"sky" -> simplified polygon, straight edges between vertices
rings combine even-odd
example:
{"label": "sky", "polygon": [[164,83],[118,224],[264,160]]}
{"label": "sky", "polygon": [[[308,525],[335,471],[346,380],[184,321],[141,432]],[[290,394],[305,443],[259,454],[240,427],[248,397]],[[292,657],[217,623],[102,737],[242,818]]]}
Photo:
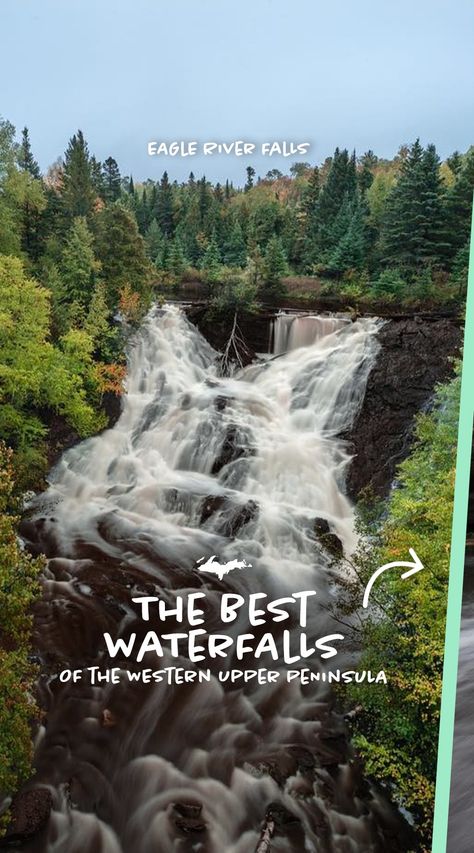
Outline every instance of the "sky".
{"label": "sky", "polygon": [[[18,128],[28,125],[35,156],[44,170],[65,151],[69,137],[81,127],[92,151],[100,161],[112,155],[118,161],[122,174],[133,174],[134,180],[158,179],[166,168],[172,179],[184,180],[191,170],[212,180],[232,179],[237,186],[244,182],[246,165],[252,165],[260,176],[275,167],[286,173],[294,159],[322,162],[337,145],[362,152],[370,148],[379,156],[392,157],[401,145],[420,137],[422,143],[435,142],[441,157],[474,144],[474,2],[468,0],[339,0],[338,4],[313,0],[97,0],[0,0],[0,114]],[[302,157],[223,156],[151,157],[146,153],[149,140],[239,141],[311,141],[310,153]]]}

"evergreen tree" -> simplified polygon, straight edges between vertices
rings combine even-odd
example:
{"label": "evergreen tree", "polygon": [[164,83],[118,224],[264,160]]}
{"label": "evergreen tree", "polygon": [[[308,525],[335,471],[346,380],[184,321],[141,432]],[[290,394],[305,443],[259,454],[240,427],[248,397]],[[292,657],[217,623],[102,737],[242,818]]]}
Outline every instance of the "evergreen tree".
{"label": "evergreen tree", "polygon": [[445,228],[441,181],[439,173],[439,159],[432,144],[424,151],[418,139],[410,148],[406,157],[402,162],[399,178],[388,199],[383,235],[385,249],[384,258],[386,262],[415,269],[427,263],[439,263],[446,252],[446,244],[443,229]]}
{"label": "evergreen tree", "polygon": [[198,203],[199,219],[199,224],[201,228],[204,228],[211,205],[211,198],[207,182],[205,176],[199,181],[199,199]]}
{"label": "evergreen tree", "polygon": [[283,294],[285,290],[281,280],[288,272],[288,266],[286,256],[281,241],[277,236],[273,236],[268,243],[264,259],[264,269],[263,271],[265,283],[263,289],[266,294],[274,296]]}
{"label": "evergreen tree", "polygon": [[32,154],[28,128],[25,126],[22,131],[22,140],[19,148],[18,157],[18,164],[21,170],[28,172],[34,179],[40,179],[41,175],[38,163],[34,158]]}
{"label": "evergreen tree", "polygon": [[103,176],[104,198],[106,202],[110,203],[119,199],[121,194],[121,178],[118,165],[115,159],[109,156],[105,161],[102,168]]}
{"label": "evergreen tree", "polygon": [[254,186],[255,169],[249,165],[246,169],[247,179],[244,187],[244,191],[247,192]]}
{"label": "evergreen tree", "polygon": [[231,230],[228,238],[225,244],[224,251],[224,263],[229,266],[234,267],[244,267],[246,262],[247,254],[247,250],[241,226],[238,220],[236,220]]}
{"label": "evergreen tree", "polygon": [[101,162],[96,159],[93,154],[90,159],[90,166],[92,186],[94,191],[95,196],[105,199],[105,187],[103,177],[103,168]]}
{"label": "evergreen tree", "polygon": [[145,187],[143,187],[141,193],[137,190],[136,190],[134,198],[135,198],[135,214],[140,234],[144,235],[147,231],[150,219],[147,194]]}
{"label": "evergreen tree", "polygon": [[455,151],[451,156],[447,158],[446,162],[448,166],[455,176],[457,175],[461,169],[463,164],[463,158],[459,151]]}
{"label": "evergreen tree", "polygon": [[350,269],[360,269],[364,266],[366,243],[365,210],[360,200],[356,198],[351,202],[347,202],[341,209],[339,216],[340,237],[331,255],[328,265],[331,270],[341,273]]}
{"label": "evergreen tree", "polygon": [[99,279],[96,283],[90,301],[89,309],[85,320],[84,327],[85,331],[89,334],[94,344],[97,348],[101,349],[109,334],[110,328],[109,324],[110,312],[107,304],[105,290],[105,285],[103,281]]}
{"label": "evergreen tree", "polygon": [[357,181],[358,187],[362,195],[365,194],[372,184],[374,179],[373,169],[377,162],[377,159],[372,151],[367,151],[362,157],[360,161],[360,167],[357,173]]}
{"label": "evergreen tree", "polygon": [[76,217],[67,236],[66,243],[61,258],[61,278],[69,304],[75,302],[82,306],[88,306],[94,285],[94,273],[97,267],[94,255],[92,235],[88,228],[85,217]]}
{"label": "evergreen tree", "polygon": [[390,268],[382,271],[371,285],[371,291],[373,295],[377,297],[396,296],[400,297],[405,293],[406,287],[406,283],[399,269],[397,268]]}
{"label": "evergreen tree", "polygon": [[119,203],[106,207],[97,214],[95,222],[95,244],[96,254],[101,266],[101,273],[105,282],[107,303],[112,311],[118,304],[121,290],[127,286],[136,292],[145,294],[150,272],[150,265],[146,256],[145,243],[138,230],[135,218],[123,207]]}
{"label": "evergreen tree", "polygon": [[166,269],[171,273],[179,280],[180,280],[186,268],[186,259],[184,253],[183,248],[179,239],[175,237],[175,238],[171,243],[166,258]]}
{"label": "evergreen tree", "polygon": [[282,223],[282,212],[281,207],[277,200],[273,199],[266,199],[252,209],[249,222],[248,233],[248,239],[256,241],[263,250],[273,235],[280,234]]}
{"label": "evergreen tree", "polygon": [[449,246],[449,256],[451,260],[466,243],[470,235],[470,227],[474,186],[474,145],[462,158],[461,165],[456,165],[456,178],[454,184],[448,191],[446,199],[447,217],[447,231]]}
{"label": "evergreen tree", "polygon": [[174,230],[173,207],[173,193],[166,170],[163,174],[157,194],[156,211],[156,218],[164,236],[170,238],[173,236]]}
{"label": "evergreen tree", "polygon": [[219,246],[217,240],[216,233],[214,232],[203,256],[201,266],[206,275],[207,280],[213,282],[218,279],[221,267],[221,260]]}
{"label": "evergreen tree", "polygon": [[330,166],[326,181],[320,192],[317,209],[318,227],[314,239],[313,256],[319,262],[325,262],[337,244],[341,236],[340,231],[340,224],[336,221],[344,202],[349,203],[354,198],[356,191],[356,170],[355,153],[350,158],[347,149],[341,151],[336,147]]}
{"label": "evergreen tree", "polygon": [[69,329],[70,325],[70,316],[68,295],[57,264],[46,257],[41,263],[39,279],[44,287],[51,293],[51,309],[52,331],[53,337],[57,339]]}
{"label": "evergreen tree", "polygon": [[147,254],[151,261],[158,267],[162,267],[163,261],[163,252],[165,243],[165,239],[157,222],[154,218],[146,231],[145,238],[146,248]]}
{"label": "evergreen tree", "polygon": [[62,191],[62,200],[66,214],[71,219],[80,216],[87,216],[91,213],[95,195],[93,184],[91,164],[88,148],[81,129],[71,139],[65,154]]}
{"label": "evergreen tree", "polygon": [[318,167],[316,165],[310,175],[307,186],[304,191],[302,200],[303,220],[302,254],[305,267],[308,269],[317,262],[317,258],[319,230],[319,209],[318,205],[320,190],[320,175]]}

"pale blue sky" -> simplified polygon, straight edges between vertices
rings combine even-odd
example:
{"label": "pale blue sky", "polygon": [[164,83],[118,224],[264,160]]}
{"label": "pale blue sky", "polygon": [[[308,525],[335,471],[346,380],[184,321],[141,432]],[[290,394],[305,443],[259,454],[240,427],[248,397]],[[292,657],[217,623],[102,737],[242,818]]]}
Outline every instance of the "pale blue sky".
{"label": "pale blue sky", "polygon": [[[311,162],[321,162],[337,145],[357,148],[358,154],[370,147],[381,156],[393,156],[400,144],[420,136],[423,142],[434,142],[443,156],[474,143],[474,3],[470,0],[396,0],[343,0],[339,2],[264,0],[0,0],[0,113],[19,128],[29,125],[34,152],[44,169],[63,152],[72,133],[80,126],[98,159],[115,156],[124,175],[158,178],[166,167],[172,178],[184,179],[190,170],[216,180],[228,176],[241,184],[248,158],[220,157],[202,159],[149,158],[145,149],[148,139],[249,140],[278,139],[312,141]],[[250,158],[259,175],[274,167],[287,170],[292,160]]]}

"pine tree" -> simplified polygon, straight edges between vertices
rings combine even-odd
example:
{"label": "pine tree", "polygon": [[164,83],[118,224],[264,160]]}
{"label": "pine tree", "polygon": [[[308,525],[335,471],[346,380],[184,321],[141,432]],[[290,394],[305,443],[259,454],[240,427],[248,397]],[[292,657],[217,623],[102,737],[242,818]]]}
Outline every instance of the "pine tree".
{"label": "pine tree", "polygon": [[264,293],[268,295],[275,296],[281,295],[286,291],[281,280],[288,272],[288,266],[286,256],[281,241],[277,236],[273,236],[268,243],[264,259],[264,271],[263,269],[265,283],[263,289]]}
{"label": "pine tree", "polygon": [[206,275],[208,281],[213,282],[218,279],[221,267],[221,260],[219,246],[217,240],[216,234],[214,231],[202,259],[201,266]]}
{"label": "pine tree", "polygon": [[310,255],[318,262],[325,262],[330,256],[340,238],[340,229],[337,222],[337,218],[344,203],[350,203],[355,196],[357,185],[355,152],[349,157],[347,149],[341,151],[337,147],[331,161],[326,181],[320,192],[317,207],[317,230],[314,236],[314,241]]}
{"label": "pine tree", "polygon": [[58,338],[66,332],[70,326],[70,321],[69,302],[68,295],[57,264],[48,259],[41,264],[39,278],[43,286],[47,288],[51,295],[52,333],[54,338]]}
{"label": "pine tree", "polygon": [[302,201],[303,221],[302,253],[304,266],[308,269],[317,262],[317,256],[319,245],[319,210],[318,205],[320,190],[320,175],[318,167],[316,165],[310,175],[307,186],[304,191]]}
{"label": "pine tree", "polygon": [[451,260],[455,257],[458,251],[464,246],[469,238],[474,186],[474,145],[461,159],[461,165],[456,165],[456,181],[448,191],[446,199],[447,217],[447,238],[449,245],[449,256]]}
{"label": "pine tree", "polygon": [[209,191],[208,185],[205,175],[198,183],[199,191],[198,212],[199,210],[199,224],[202,230],[204,229],[211,204],[211,197]]}
{"label": "pine tree", "polygon": [[454,151],[452,155],[447,158],[446,162],[448,166],[455,176],[460,172],[463,164],[463,158],[459,151]]}
{"label": "pine tree", "polygon": [[73,218],[80,216],[87,216],[91,213],[95,195],[93,184],[91,164],[88,148],[81,129],[72,137],[65,154],[63,177],[62,196],[63,204],[68,217]]}
{"label": "pine tree", "polygon": [[407,156],[402,160],[399,178],[387,201],[387,209],[383,231],[384,257],[385,262],[414,269],[428,263],[439,263],[447,250],[443,232],[445,226],[442,199],[442,189],[439,171],[439,159],[433,146],[428,146],[425,151],[417,139],[408,151]]}
{"label": "pine tree", "polygon": [[150,219],[147,193],[144,186],[140,194],[137,189],[135,193],[135,214],[140,234],[144,235],[146,233]]}
{"label": "pine tree", "polygon": [[377,162],[377,157],[370,150],[364,154],[360,160],[360,167],[357,173],[357,182],[359,190],[362,194],[366,193],[373,182],[374,178],[373,170]]}
{"label": "pine tree", "polygon": [[22,131],[22,141],[19,148],[18,159],[18,164],[21,170],[28,172],[33,178],[38,179],[41,177],[40,169],[38,164],[32,154],[28,128],[25,126]]}
{"label": "pine tree", "polygon": [[108,335],[110,311],[107,304],[105,290],[105,285],[103,281],[99,279],[96,283],[90,301],[89,309],[85,320],[84,327],[85,331],[89,334],[93,341],[95,346],[99,347],[104,342]]}
{"label": "pine tree", "polygon": [[92,186],[94,191],[94,195],[105,200],[105,187],[103,177],[103,168],[101,162],[96,159],[93,154],[90,159],[90,166]]}
{"label": "pine tree", "polygon": [[109,203],[113,202],[120,198],[121,192],[121,177],[118,165],[115,159],[111,157],[108,157],[103,164],[103,175],[104,197],[105,201]]}
{"label": "pine tree", "polygon": [[[41,215],[46,206],[46,197],[39,167],[33,156],[30,143],[28,130],[25,126],[22,132],[22,141],[18,149],[17,160],[20,171],[15,182],[16,188],[16,196],[15,203],[20,211],[21,223],[20,228],[22,249],[33,262],[37,261],[41,255],[43,232]],[[8,222],[8,214],[1,217]]]}
{"label": "pine tree", "polygon": [[136,221],[132,214],[118,203],[113,205],[107,206],[96,215],[95,251],[101,266],[101,274],[105,282],[107,303],[112,311],[117,307],[121,290],[127,286],[135,292],[145,294],[151,269],[146,254],[144,240],[139,233]]}
{"label": "pine tree", "polygon": [[254,186],[255,169],[249,165],[246,169],[247,179],[244,187],[244,191],[247,192]]}
{"label": "pine tree", "polygon": [[360,270],[364,264],[366,249],[366,235],[365,216],[366,212],[361,201],[357,198],[349,202],[341,208],[339,224],[340,230],[340,236],[328,262],[329,269],[339,273],[352,269]]}
{"label": "pine tree", "polygon": [[229,266],[234,267],[244,267],[247,259],[247,249],[241,226],[238,220],[236,220],[231,230],[228,238],[225,244],[224,251],[224,263]]}
{"label": "pine tree", "polygon": [[97,266],[94,255],[92,235],[88,228],[85,217],[76,217],[68,234],[65,246],[61,258],[61,277],[69,303],[76,302],[82,306],[88,306],[94,285],[94,276]]}
{"label": "pine tree", "polygon": [[183,248],[179,239],[175,238],[171,243],[166,258],[166,269],[174,275],[179,280],[182,276],[186,267],[186,259],[184,253]]}
{"label": "pine tree", "polygon": [[146,231],[145,238],[146,248],[147,254],[151,261],[158,267],[162,267],[163,261],[163,252],[165,243],[165,239],[157,222],[154,218]]}
{"label": "pine tree", "polygon": [[173,236],[174,230],[173,205],[173,193],[169,181],[167,172],[165,171],[160,182],[157,196],[156,209],[156,218],[164,236],[170,238]]}

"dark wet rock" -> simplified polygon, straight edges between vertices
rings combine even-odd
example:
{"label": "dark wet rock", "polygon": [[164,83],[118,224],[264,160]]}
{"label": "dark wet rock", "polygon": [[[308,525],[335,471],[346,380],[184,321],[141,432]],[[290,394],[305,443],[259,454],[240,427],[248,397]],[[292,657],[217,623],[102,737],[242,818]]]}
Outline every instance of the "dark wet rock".
{"label": "dark wet rock", "polygon": [[320,544],[335,558],[341,558],[343,555],[343,546],[341,541],[337,535],[332,531],[327,520],[322,518],[315,518],[313,525],[313,531]]}
{"label": "dark wet rock", "polygon": [[173,822],[178,829],[185,833],[202,833],[206,831],[206,824],[202,817],[202,805],[198,803],[182,802],[173,804],[171,813]]}
{"label": "dark wet rock", "polygon": [[201,511],[200,523],[203,524],[219,512],[221,515],[217,529],[217,533],[233,539],[239,532],[247,523],[255,518],[258,513],[259,506],[255,501],[250,500],[243,504],[236,504],[221,495],[212,495],[205,498]]}
{"label": "dark wet rock", "polygon": [[309,749],[299,746],[289,746],[288,751],[295,761],[297,765],[298,770],[303,773],[308,773],[315,767],[315,758]]}
{"label": "dark wet rock", "polygon": [[396,467],[409,452],[415,415],[429,405],[436,384],[452,376],[453,366],[450,358],[458,353],[462,338],[461,324],[454,318],[416,317],[393,319],[381,328],[378,337],[381,347],[376,363],[369,376],[364,402],[353,426],[346,436],[355,458],[350,467],[347,484],[349,494],[354,498],[367,486],[379,497],[387,493],[394,478]]}
{"label": "dark wet rock", "polygon": [[277,831],[286,827],[290,824],[300,823],[300,819],[279,802],[273,802],[268,806],[266,816],[274,821]]}
{"label": "dark wet rock", "polygon": [[236,425],[229,425],[224,438],[219,455],[215,458],[212,468],[212,474],[214,475],[220,472],[223,467],[243,457],[254,455],[254,450],[249,444],[249,436],[240,428]]}
{"label": "dark wet rock", "polygon": [[254,500],[249,500],[244,504],[237,507],[235,511],[228,520],[224,528],[224,534],[230,537],[235,537],[241,529],[244,526],[250,521],[254,519],[258,513],[259,506]]}
{"label": "dark wet rock", "polygon": [[52,807],[52,796],[50,791],[45,788],[34,788],[20,792],[14,797],[10,809],[10,822],[5,835],[0,841],[0,846],[18,845],[29,840],[38,834],[48,821]]}
{"label": "dark wet rock", "polygon": [[[280,802],[272,802],[267,808],[265,819],[265,823],[271,831],[271,835],[285,837],[291,845],[291,849],[298,850],[304,850],[305,846],[305,832],[300,819]],[[271,846],[266,849],[271,851]]]}
{"label": "dark wet rock", "polygon": [[330,532],[330,528],[329,524],[327,520],[323,518],[318,517],[314,519],[313,528],[315,533],[318,538],[321,536],[326,535]]}
{"label": "dark wet rock", "polygon": [[206,497],[203,503],[201,511],[200,523],[203,524],[213,515],[224,507],[226,503],[225,497],[221,495],[211,495]]}
{"label": "dark wet rock", "polygon": [[231,401],[231,398],[224,395],[215,396],[214,405],[217,411],[223,411]]}

